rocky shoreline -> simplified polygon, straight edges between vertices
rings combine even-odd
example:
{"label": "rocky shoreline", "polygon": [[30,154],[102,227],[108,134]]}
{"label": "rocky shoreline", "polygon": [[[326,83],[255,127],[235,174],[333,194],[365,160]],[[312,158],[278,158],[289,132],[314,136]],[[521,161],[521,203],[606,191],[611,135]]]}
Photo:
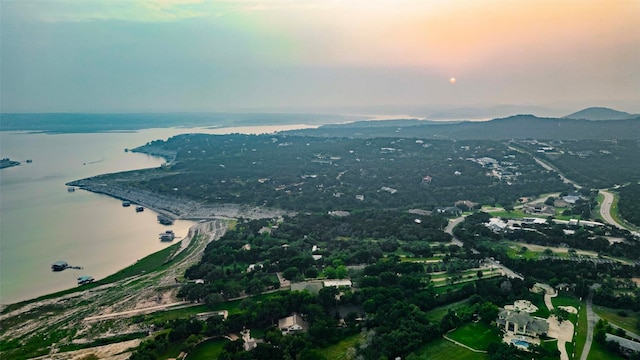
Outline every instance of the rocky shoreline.
{"label": "rocky shoreline", "polygon": [[271,218],[294,214],[293,212],[277,209],[229,203],[225,204],[207,204],[175,196],[167,195],[128,186],[127,181],[123,179],[105,179],[99,176],[96,177],[73,181],[66,184],[80,189],[102,194],[143,206],[171,219],[194,220],[225,219],[235,219],[241,217],[250,219]]}

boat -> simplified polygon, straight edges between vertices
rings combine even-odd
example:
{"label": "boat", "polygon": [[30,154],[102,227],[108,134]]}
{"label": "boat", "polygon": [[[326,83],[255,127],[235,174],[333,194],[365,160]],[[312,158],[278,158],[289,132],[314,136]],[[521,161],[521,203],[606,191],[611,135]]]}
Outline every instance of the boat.
{"label": "boat", "polygon": [[52,272],[53,271],[62,271],[68,268],[69,268],[69,264],[65,261],[58,261],[51,265]]}
{"label": "boat", "polygon": [[74,192],[76,190],[75,187],[74,187],[71,186],[67,188],[67,191],[70,192]]}
{"label": "boat", "polygon": [[94,281],[94,278],[90,276],[82,276],[77,278],[78,284],[79,285],[83,285],[91,283]]}
{"label": "boat", "polygon": [[170,218],[164,215],[158,215],[158,220],[160,224],[167,225],[172,225],[174,221]]}
{"label": "boat", "polygon": [[122,204],[123,207],[129,207],[131,204],[131,202],[129,201],[123,201]]}
{"label": "boat", "polygon": [[137,206],[136,208],[136,212],[140,212],[144,211],[144,207],[140,206]]}
{"label": "boat", "polygon": [[161,241],[171,241],[175,239],[175,234],[172,230],[168,230],[163,233],[160,234],[159,237]]}

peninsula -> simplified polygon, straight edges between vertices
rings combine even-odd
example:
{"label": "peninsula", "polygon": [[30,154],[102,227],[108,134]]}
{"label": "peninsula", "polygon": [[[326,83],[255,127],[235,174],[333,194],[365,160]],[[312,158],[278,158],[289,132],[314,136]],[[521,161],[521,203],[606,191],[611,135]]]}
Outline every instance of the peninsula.
{"label": "peninsula", "polygon": [[2,169],[17,166],[21,164],[20,162],[11,160],[8,158],[2,158],[4,159],[0,159],[0,169]]}

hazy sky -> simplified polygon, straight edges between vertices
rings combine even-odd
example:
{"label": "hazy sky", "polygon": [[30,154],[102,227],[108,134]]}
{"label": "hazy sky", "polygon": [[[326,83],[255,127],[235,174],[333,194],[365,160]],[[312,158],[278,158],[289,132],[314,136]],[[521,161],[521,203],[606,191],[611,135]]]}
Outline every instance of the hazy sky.
{"label": "hazy sky", "polygon": [[566,107],[609,106],[628,112],[640,112],[640,0],[517,0],[262,0],[195,1],[185,0],[136,1],[132,0],[0,0],[0,110],[4,112],[86,111],[90,112],[163,111],[216,111],[258,109],[316,109],[343,106],[516,104]]}

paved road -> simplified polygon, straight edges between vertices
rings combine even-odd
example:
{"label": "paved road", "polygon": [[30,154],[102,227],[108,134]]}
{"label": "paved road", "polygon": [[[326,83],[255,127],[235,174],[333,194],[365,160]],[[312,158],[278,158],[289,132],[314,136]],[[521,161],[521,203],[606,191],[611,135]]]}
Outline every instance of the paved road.
{"label": "paved road", "polygon": [[487,258],[483,260],[486,266],[499,269],[503,274],[504,275],[510,278],[517,278],[523,280],[524,278],[523,276],[506,267],[498,262],[489,258]]}
{"label": "paved road", "polygon": [[539,158],[533,157],[536,162],[541,166],[547,170],[556,172],[563,181],[565,183],[571,184],[578,189],[582,188],[582,186],[581,186],[575,182],[567,178],[553,167],[549,164]]}
{"label": "paved road", "polygon": [[444,231],[452,236],[452,243],[461,247],[465,246],[464,245],[463,242],[456,238],[454,234],[453,235],[453,230],[457,225],[463,221],[464,221],[465,217],[464,216],[460,216],[460,217],[454,219],[450,219],[448,224]]}
{"label": "paved road", "polygon": [[600,210],[600,214],[606,222],[619,228],[626,229],[622,225],[616,222],[611,215],[611,208],[614,198],[613,194],[605,190],[599,190],[599,193],[603,195],[604,199],[601,205]]}
{"label": "paved road", "polygon": [[583,348],[580,360],[587,360],[590,350],[592,343],[595,325],[598,319],[597,315],[593,312],[592,301],[592,296],[593,294],[591,289],[586,303],[587,309],[587,320],[588,324],[586,341]]}

